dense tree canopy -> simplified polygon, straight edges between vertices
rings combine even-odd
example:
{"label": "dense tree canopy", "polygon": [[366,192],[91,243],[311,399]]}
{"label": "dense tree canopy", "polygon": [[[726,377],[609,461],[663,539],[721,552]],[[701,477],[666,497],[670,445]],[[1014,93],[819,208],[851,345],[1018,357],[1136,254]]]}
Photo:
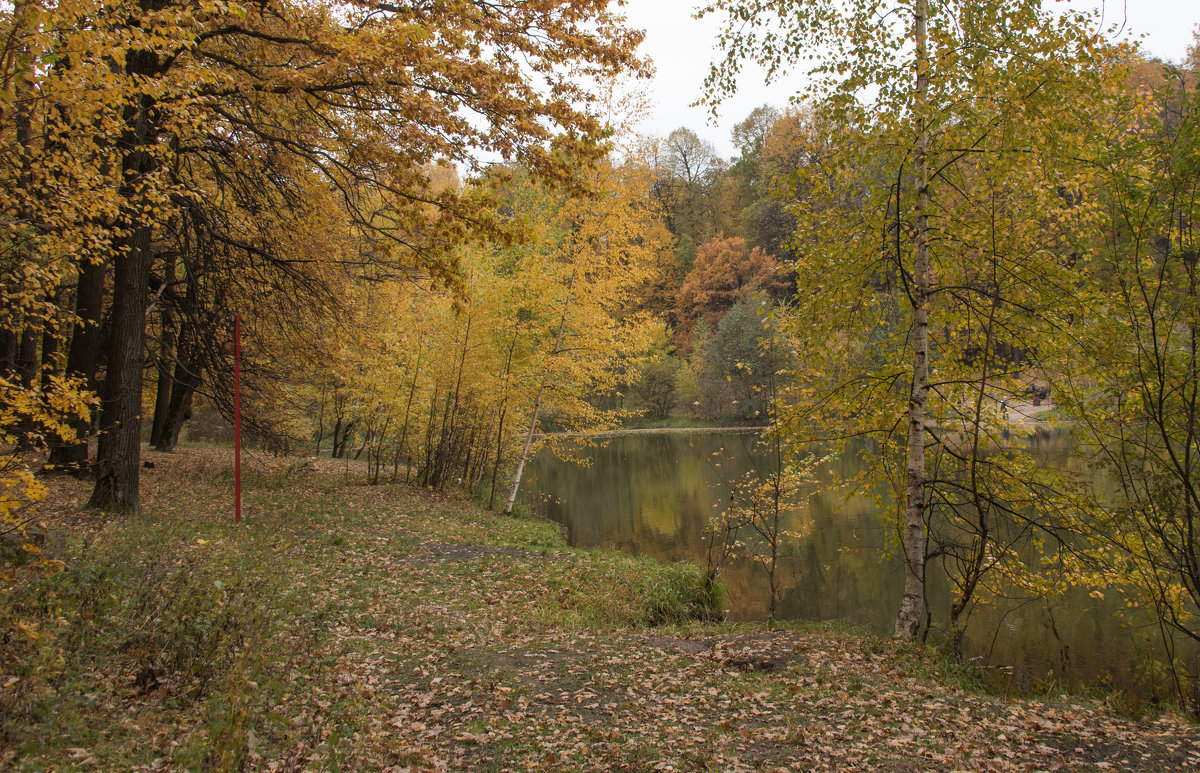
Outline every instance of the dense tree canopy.
{"label": "dense tree canopy", "polygon": [[[583,85],[642,70],[632,51],[639,37],[608,12],[606,2],[533,2],[504,7],[472,2],[430,7],[419,3],[177,4],[164,0],[124,3],[18,4],[5,16],[6,110],[1,118],[10,205],[3,224],[15,279],[6,286],[6,324],[10,361],[35,359],[48,304],[67,302],[59,293],[78,264],[80,333],[106,319],[111,332],[101,353],[98,339],[81,341],[71,374],[90,381],[97,362],[104,360],[103,403],[94,505],[136,508],[145,316],[157,265],[157,296],[179,301],[159,352],[198,384],[202,355],[179,360],[192,338],[177,323],[197,324],[205,348],[215,344],[215,322],[254,297],[328,297],[329,272],[366,267],[457,284],[455,249],[470,236],[512,237],[485,187],[435,186],[426,168],[437,159],[469,165],[488,152],[567,185],[604,154],[596,94]],[[327,253],[320,242],[331,235],[343,245]]]}

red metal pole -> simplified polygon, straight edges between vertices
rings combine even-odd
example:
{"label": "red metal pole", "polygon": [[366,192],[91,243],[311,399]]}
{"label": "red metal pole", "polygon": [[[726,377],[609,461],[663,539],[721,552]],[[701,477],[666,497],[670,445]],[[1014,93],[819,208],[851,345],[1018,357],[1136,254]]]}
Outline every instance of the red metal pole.
{"label": "red metal pole", "polygon": [[235,454],[235,522],[240,522],[241,518],[241,422],[240,399],[240,370],[241,348],[241,320],[240,315],[235,315],[234,326],[234,428]]}

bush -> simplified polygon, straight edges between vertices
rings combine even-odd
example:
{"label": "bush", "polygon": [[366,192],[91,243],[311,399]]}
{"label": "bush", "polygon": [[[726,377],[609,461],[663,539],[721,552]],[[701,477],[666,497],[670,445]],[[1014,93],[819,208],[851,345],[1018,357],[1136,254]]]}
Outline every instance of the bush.
{"label": "bush", "polygon": [[128,589],[124,603],[114,616],[118,629],[125,632],[116,645],[134,675],[135,685],[148,692],[163,682],[170,681],[178,698],[192,702],[208,695],[216,683],[228,674],[239,652],[262,626],[265,620],[262,580],[237,578],[208,563],[182,564],[156,559],[144,567],[138,580]]}
{"label": "bush", "polygon": [[[5,643],[9,688],[0,691],[0,746],[20,742],[32,726],[80,726],[88,704],[107,696],[163,694],[173,706],[199,705],[225,689],[245,652],[260,650],[269,644],[268,594],[263,573],[239,561],[244,557],[236,548],[196,541],[177,542],[150,525],[136,536],[118,539],[58,573],[29,578],[9,589],[8,603],[0,607],[0,637]],[[79,697],[89,691],[94,697]]]}
{"label": "bush", "polygon": [[751,300],[738,303],[721,318],[714,336],[702,344],[697,342],[700,366],[695,379],[705,415],[738,419],[765,419],[768,407],[769,384],[776,379],[779,371],[789,366],[789,360],[779,343],[772,319],[765,314],[770,308]]}
{"label": "bush", "polygon": [[723,585],[708,582],[704,571],[692,564],[677,563],[663,566],[649,573],[639,590],[644,612],[644,623],[651,626],[668,625],[679,625],[693,621],[708,622],[722,619],[724,615],[725,595]]}
{"label": "bush", "polygon": [[646,366],[643,370],[639,382],[635,385],[632,393],[637,407],[643,410],[648,419],[662,419],[668,417],[677,402],[677,383],[682,366],[681,361],[673,356],[667,356]]}

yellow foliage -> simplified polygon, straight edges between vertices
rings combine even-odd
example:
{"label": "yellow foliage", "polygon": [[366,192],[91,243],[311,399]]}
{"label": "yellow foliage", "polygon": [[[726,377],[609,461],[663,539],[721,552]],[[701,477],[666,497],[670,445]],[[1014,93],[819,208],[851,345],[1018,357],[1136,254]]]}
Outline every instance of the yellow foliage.
{"label": "yellow foliage", "polygon": [[81,416],[87,416],[92,402],[91,397],[75,382],[53,379],[47,391],[27,389],[9,379],[0,378],[0,533],[20,528],[29,518],[31,506],[45,498],[47,491],[30,467],[32,454],[21,450],[22,443],[30,447],[40,445],[47,436],[71,438],[74,434],[70,421]]}

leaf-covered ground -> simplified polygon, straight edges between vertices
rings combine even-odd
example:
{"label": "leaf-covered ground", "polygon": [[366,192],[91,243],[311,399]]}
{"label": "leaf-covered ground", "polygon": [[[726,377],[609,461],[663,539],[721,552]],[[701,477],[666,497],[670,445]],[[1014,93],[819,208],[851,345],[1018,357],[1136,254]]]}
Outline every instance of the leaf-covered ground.
{"label": "leaf-covered ground", "polygon": [[246,519],[238,526],[230,519],[228,464],[211,451],[155,456],[145,481],[146,513],[135,518],[108,518],[76,511],[87,487],[60,481],[46,518],[70,533],[66,568],[53,573],[31,562],[6,566],[1,620],[5,645],[0,678],[0,766],[24,770],[611,770],[1200,770],[1200,726],[1169,714],[1135,721],[1103,704],[1072,699],[1014,700],[963,691],[931,654],[856,634],[827,630],[779,630],[680,622],[703,603],[694,570],[566,547],[556,528],[542,521],[494,517],[459,499],[393,486],[368,487],[347,479],[340,464],[314,471],[260,460],[248,480]]}

